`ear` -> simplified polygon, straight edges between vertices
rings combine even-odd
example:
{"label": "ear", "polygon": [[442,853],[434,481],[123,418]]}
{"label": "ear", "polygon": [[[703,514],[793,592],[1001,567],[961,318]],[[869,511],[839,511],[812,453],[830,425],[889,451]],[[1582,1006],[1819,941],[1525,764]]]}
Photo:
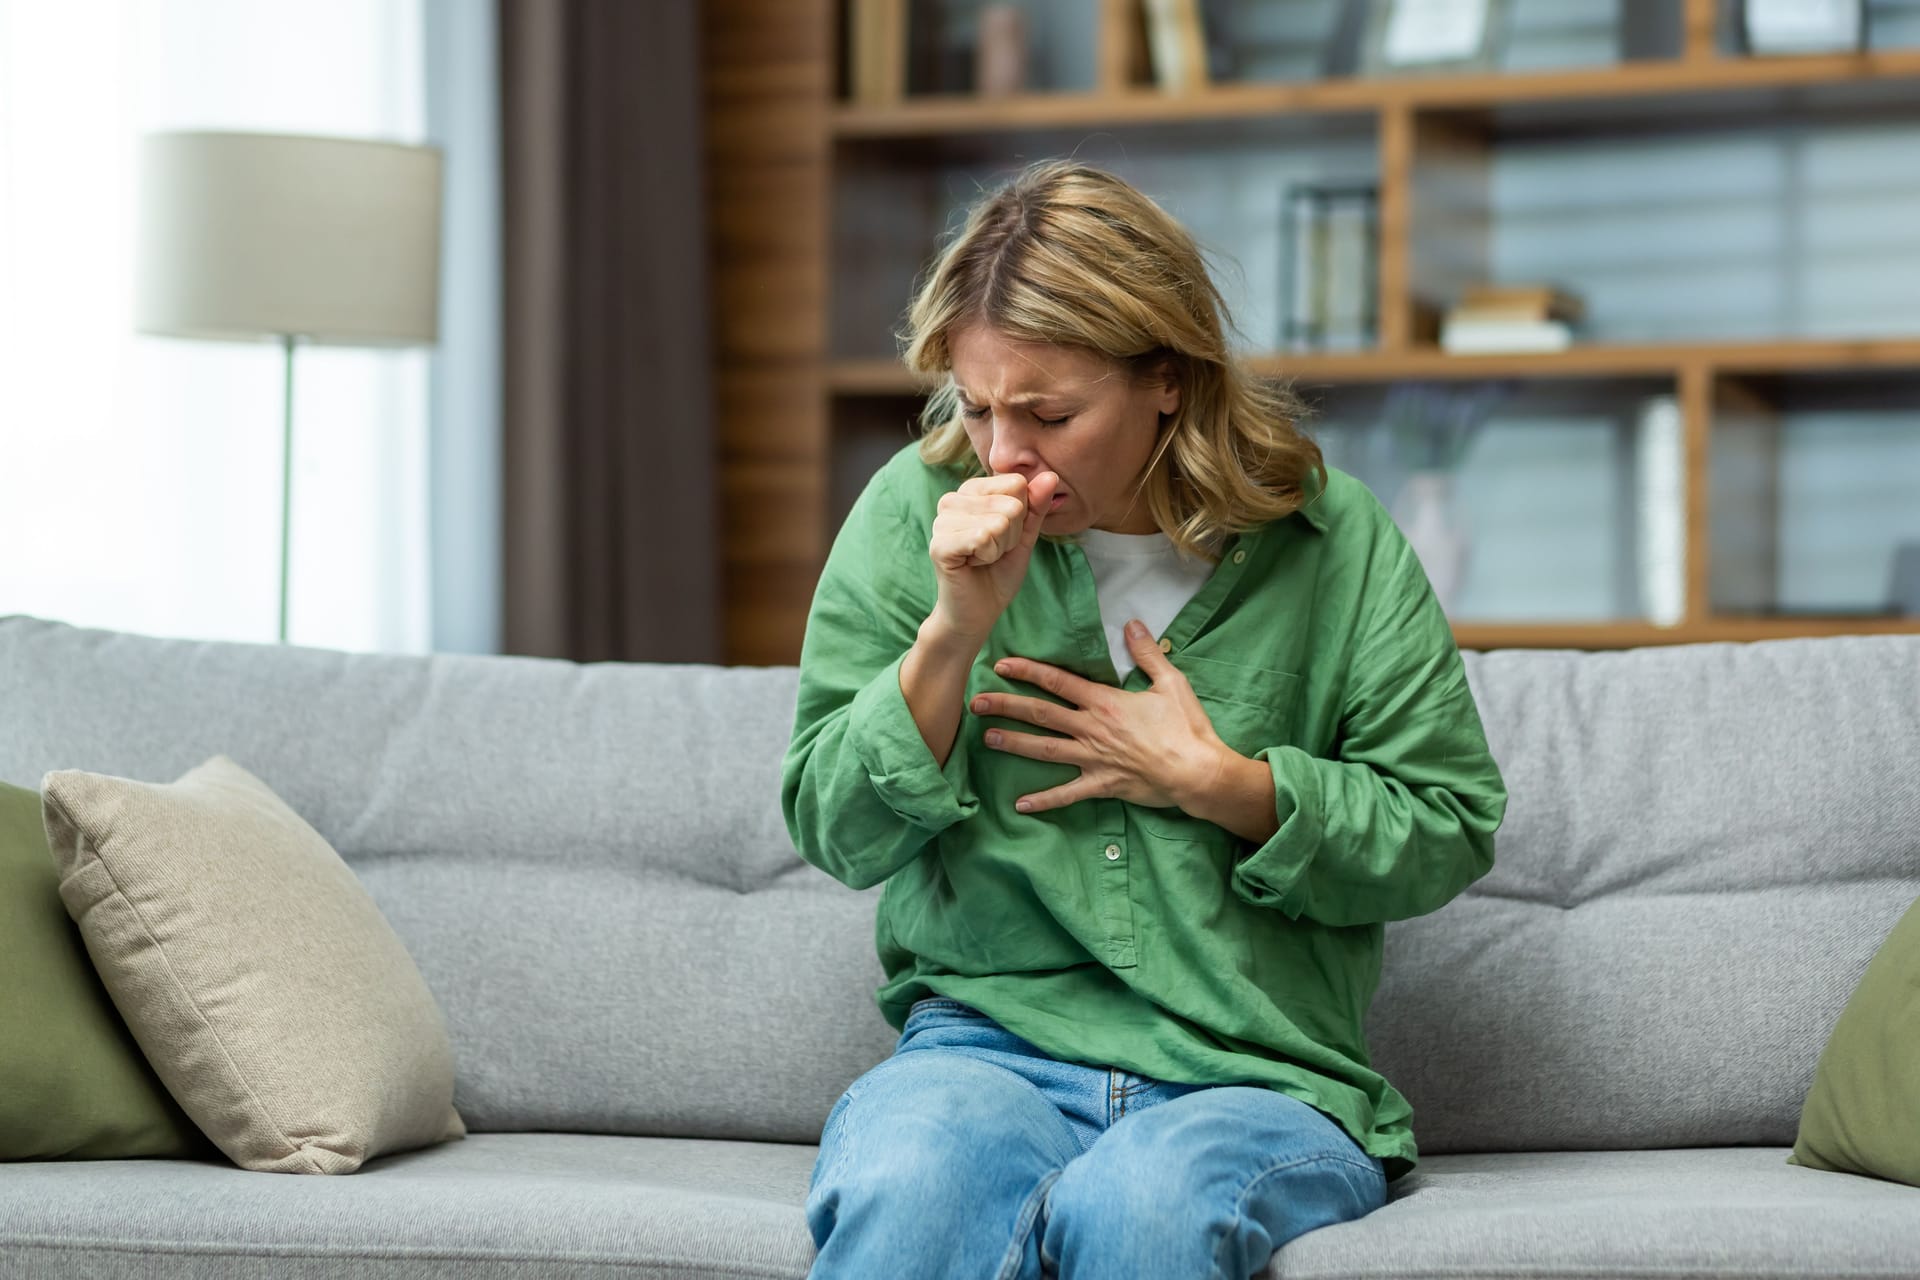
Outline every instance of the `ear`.
{"label": "ear", "polygon": [[1156,391],[1156,407],[1158,412],[1164,415],[1177,412],[1181,403],[1181,388],[1171,361],[1164,361],[1156,368],[1154,376],[1157,384]]}

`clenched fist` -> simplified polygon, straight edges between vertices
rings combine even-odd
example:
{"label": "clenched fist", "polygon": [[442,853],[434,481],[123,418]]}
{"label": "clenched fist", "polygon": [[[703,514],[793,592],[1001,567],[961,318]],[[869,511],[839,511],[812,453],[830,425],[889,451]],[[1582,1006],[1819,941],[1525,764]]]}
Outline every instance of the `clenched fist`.
{"label": "clenched fist", "polygon": [[933,615],[952,633],[982,644],[1019,589],[1060,478],[1048,470],[1037,474],[1031,483],[1016,473],[973,478],[940,498],[931,534],[929,551],[936,573],[939,594]]}

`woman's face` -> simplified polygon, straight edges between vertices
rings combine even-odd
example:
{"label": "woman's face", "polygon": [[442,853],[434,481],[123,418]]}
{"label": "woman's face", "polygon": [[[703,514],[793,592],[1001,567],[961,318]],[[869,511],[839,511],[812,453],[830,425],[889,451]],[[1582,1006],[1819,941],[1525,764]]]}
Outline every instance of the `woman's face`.
{"label": "woman's face", "polygon": [[1065,535],[1091,528],[1118,533],[1153,533],[1157,529],[1143,499],[1134,494],[1158,439],[1160,415],[1179,408],[1178,386],[1136,383],[1122,366],[1081,348],[1011,339],[988,325],[978,324],[959,330],[951,340],[952,372],[967,432],[975,451],[991,475],[1019,473],[1028,480],[1049,469],[1058,475],[1060,483],[1042,532]]}

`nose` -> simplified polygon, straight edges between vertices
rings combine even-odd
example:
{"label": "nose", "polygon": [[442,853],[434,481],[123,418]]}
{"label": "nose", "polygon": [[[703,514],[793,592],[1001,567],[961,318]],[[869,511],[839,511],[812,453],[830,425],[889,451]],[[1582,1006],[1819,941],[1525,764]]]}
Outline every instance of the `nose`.
{"label": "nose", "polygon": [[996,416],[992,421],[990,442],[987,460],[990,470],[995,474],[1021,473],[1030,477],[1044,469],[1033,447],[1030,435],[1011,422]]}

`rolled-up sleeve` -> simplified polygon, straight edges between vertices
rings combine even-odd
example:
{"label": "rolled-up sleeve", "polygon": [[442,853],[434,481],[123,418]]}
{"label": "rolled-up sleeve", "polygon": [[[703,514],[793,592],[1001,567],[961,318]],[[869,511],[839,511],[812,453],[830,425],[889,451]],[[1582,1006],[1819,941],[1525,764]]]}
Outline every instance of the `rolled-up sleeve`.
{"label": "rolled-up sleeve", "polygon": [[880,474],[868,484],[837,536],[813,598],[803,643],[794,730],[782,767],[782,809],[789,833],[802,858],[856,889],[879,883],[922,853],[942,830],[976,813],[979,801],[971,786],[967,754],[957,742],[943,767],[936,761],[914,720],[900,685],[900,667],[935,599],[932,565],[926,553],[927,532],[900,510]]}
{"label": "rolled-up sleeve", "polygon": [[1507,798],[1447,619],[1411,547],[1390,524],[1379,533],[1368,569],[1367,597],[1342,697],[1340,729],[1332,758],[1321,758],[1293,746],[1272,747],[1257,754],[1271,768],[1279,827],[1274,835],[1236,861],[1232,889],[1245,900],[1334,927],[1387,922],[1433,912],[1493,867],[1495,833],[1504,815]]}

